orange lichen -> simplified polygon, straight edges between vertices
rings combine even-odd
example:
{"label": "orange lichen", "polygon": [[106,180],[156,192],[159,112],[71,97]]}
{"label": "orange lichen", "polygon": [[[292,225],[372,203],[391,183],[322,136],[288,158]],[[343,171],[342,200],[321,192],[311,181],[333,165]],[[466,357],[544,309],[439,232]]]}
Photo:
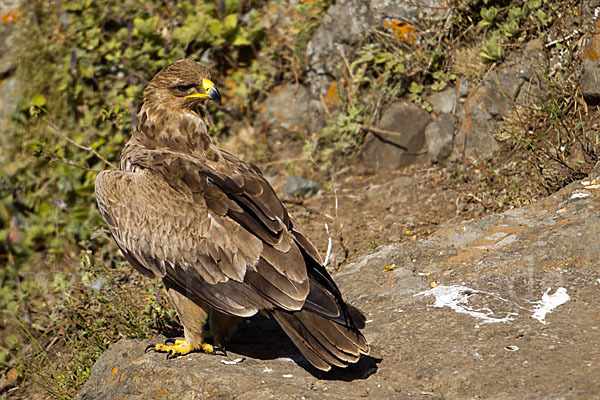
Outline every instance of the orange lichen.
{"label": "orange lichen", "polygon": [[404,42],[408,44],[413,44],[416,40],[416,27],[404,21],[394,20],[389,21],[384,21],[383,26],[387,29],[391,29],[392,33],[395,38]]}
{"label": "orange lichen", "polygon": [[600,32],[598,32],[593,35],[585,52],[584,55],[588,60],[593,62],[597,61],[600,57]]}
{"label": "orange lichen", "polygon": [[21,9],[18,8],[16,9],[9,10],[0,17],[0,19],[3,23],[8,24],[12,24],[18,21],[22,13]]}
{"label": "orange lichen", "polygon": [[327,92],[323,98],[323,101],[327,107],[334,106],[338,104],[339,104],[338,89],[337,84],[334,80],[330,85]]}

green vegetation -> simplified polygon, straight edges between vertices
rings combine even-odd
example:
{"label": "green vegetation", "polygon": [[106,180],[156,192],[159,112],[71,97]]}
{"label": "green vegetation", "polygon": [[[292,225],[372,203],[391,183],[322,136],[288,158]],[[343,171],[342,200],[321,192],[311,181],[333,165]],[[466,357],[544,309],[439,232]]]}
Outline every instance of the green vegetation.
{"label": "green vegetation", "polygon": [[[178,326],[174,312],[168,309],[158,283],[140,279],[121,258],[97,211],[93,189],[97,171],[115,166],[120,151],[133,127],[143,88],[157,70],[185,56],[210,64],[225,99],[224,107],[212,110],[214,135],[228,137],[237,121],[250,122],[271,90],[277,84],[304,80],[306,47],[331,0],[302,1],[292,7],[285,2],[243,1],[239,0],[182,2],[151,0],[68,0],[56,1],[33,0],[26,3],[20,22],[22,42],[18,73],[23,84],[22,101],[6,137],[0,138],[4,165],[0,173],[0,253],[5,268],[0,269],[0,308],[10,322],[0,343],[0,370],[17,369],[20,381],[33,380],[56,398],[70,398],[86,380],[93,362],[112,343],[123,337],[144,337]],[[460,0],[448,3],[448,18],[417,27],[400,21],[383,21],[364,37],[340,67],[341,78],[324,99],[329,119],[326,128],[305,140],[303,160],[281,164],[299,171],[314,170],[316,162],[325,176],[364,143],[368,126],[375,125],[384,107],[404,95],[429,111],[428,95],[452,86],[463,77],[477,85],[488,71],[523,43],[538,39],[550,59],[548,37],[560,37],[568,28],[560,24],[578,10],[565,0]],[[518,105],[497,136],[510,149],[495,160],[480,160],[475,166],[465,159],[454,168],[449,180],[464,180],[482,170],[483,189],[493,200],[492,210],[521,205],[583,176],[598,158],[600,138],[591,127],[595,115],[580,112],[574,51],[559,41],[551,46],[567,58],[556,70],[544,65],[542,82],[546,90]],[[256,143],[254,157],[265,161],[276,153],[264,143]]]}
{"label": "green vegetation", "polygon": [[[206,61],[213,69],[227,101],[225,107],[215,111],[215,135],[227,135],[231,122],[251,116],[276,82],[291,79],[303,69],[305,47],[327,5],[325,1],[306,2],[293,11],[293,19],[288,27],[302,33],[295,37],[279,26],[265,27],[272,13],[283,13],[289,10],[252,1],[196,2],[66,0],[58,2],[36,0],[25,3],[19,24],[23,47],[19,56],[18,74],[22,83],[22,102],[9,130],[11,136],[0,139],[5,163],[0,175],[0,253],[6,266],[0,270],[0,303],[3,315],[11,320],[7,337],[0,342],[0,369],[18,369],[20,381],[32,379],[56,398],[69,398],[86,380],[91,366],[104,349],[121,337],[143,337],[164,329],[164,324],[176,326],[174,312],[164,307],[164,294],[132,271],[119,254],[108,235],[95,204],[94,181],[98,171],[115,166],[120,151],[134,128],[137,109],[142,98],[142,90],[157,70],[178,59],[188,57]],[[57,357],[57,348],[69,357]]]}

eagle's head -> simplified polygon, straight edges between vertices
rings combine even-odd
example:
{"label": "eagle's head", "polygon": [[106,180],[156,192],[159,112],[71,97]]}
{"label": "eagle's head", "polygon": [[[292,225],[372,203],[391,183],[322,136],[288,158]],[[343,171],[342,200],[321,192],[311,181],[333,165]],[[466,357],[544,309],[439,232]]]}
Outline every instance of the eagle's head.
{"label": "eagle's head", "polygon": [[221,105],[221,96],[211,79],[210,73],[208,69],[200,63],[187,59],[183,59],[175,62],[156,74],[147,87],[144,102],[147,107],[151,107],[158,104],[167,105],[174,110],[195,110],[199,104],[206,99],[216,100]]}

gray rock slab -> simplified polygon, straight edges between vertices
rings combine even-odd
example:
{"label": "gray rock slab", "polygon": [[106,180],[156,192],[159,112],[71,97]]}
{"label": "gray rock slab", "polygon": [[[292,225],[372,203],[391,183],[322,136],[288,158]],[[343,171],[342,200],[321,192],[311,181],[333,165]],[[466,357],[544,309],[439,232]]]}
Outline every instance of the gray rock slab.
{"label": "gray rock slab", "polygon": [[0,0],[0,15],[3,19],[0,23],[0,76],[16,68],[17,62],[15,57],[19,43],[17,39],[17,19],[21,18],[21,2],[18,0]]}
{"label": "gray rock slab", "polygon": [[427,240],[388,246],[361,257],[337,271],[334,276],[346,298],[365,312],[368,319],[365,335],[371,344],[371,354],[349,368],[320,373],[312,369],[271,320],[256,317],[244,324],[231,345],[229,359],[199,353],[167,361],[164,354],[144,353],[145,346],[158,340],[123,340],[111,346],[94,365],[89,380],[76,399],[118,398],[137,399],[153,398],[182,399],[210,398],[343,399],[375,398],[388,399],[425,398],[429,399],[490,398],[496,399],[597,398],[600,391],[600,270],[600,180],[589,178],[572,184],[550,197],[526,207],[472,221],[445,224]]}
{"label": "gray rock slab", "polygon": [[302,132],[311,132],[320,130],[324,125],[325,121],[323,111],[312,101],[311,96],[307,88],[301,85],[291,84],[286,84],[273,89],[263,105],[257,119],[258,125],[262,126],[266,124],[269,130],[268,138],[276,140],[283,138],[288,138],[292,135]]}
{"label": "gray rock slab", "polygon": [[286,176],[286,182],[284,191],[284,195],[288,197],[300,196],[301,197],[307,197],[316,194],[318,190],[318,186],[314,181],[300,177],[296,176]]}
{"label": "gray rock slab", "polygon": [[441,114],[428,125],[425,131],[425,135],[427,142],[428,154],[432,161],[440,161],[450,156],[453,147],[453,143],[455,119],[451,114]]}
{"label": "gray rock slab", "polygon": [[497,128],[494,118],[487,110],[485,104],[491,97],[502,98],[494,95],[497,91],[491,91],[485,87],[480,87],[469,94],[464,105],[464,114],[455,138],[454,148],[456,153],[486,157],[490,157],[495,151],[499,149],[499,146],[493,135],[494,132]]}
{"label": "gray rock slab", "polygon": [[451,113],[455,110],[457,98],[457,88],[450,88],[443,91],[433,94],[429,100],[432,106],[434,114]]}
{"label": "gray rock slab", "polygon": [[431,120],[429,113],[412,103],[398,102],[390,105],[383,113],[378,128],[391,133],[372,132],[362,148],[361,157],[367,164],[376,169],[387,168],[393,169],[423,162],[427,159],[426,151],[422,151],[425,144],[425,129]]}
{"label": "gray rock slab", "polygon": [[579,82],[584,99],[588,104],[595,105],[600,104],[600,33],[596,32],[591,38],[583,54],[582,75]]}

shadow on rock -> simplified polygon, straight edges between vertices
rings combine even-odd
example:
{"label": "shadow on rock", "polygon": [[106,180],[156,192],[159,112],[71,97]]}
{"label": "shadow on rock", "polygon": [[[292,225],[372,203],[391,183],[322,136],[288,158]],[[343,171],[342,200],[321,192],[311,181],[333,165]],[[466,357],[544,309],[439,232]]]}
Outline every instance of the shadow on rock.
{"label": "shadow on rock", "polygon": [[314,368],[299,352],[293,343],[275,321],[259,314],[242,322],[231,343],[227,346],[227,350],[251,358],[263,360],[272,360],[282,358],[289,358],[316,378],[324,380],[330,380],[351,381],[359,379],[366,379],[377,371],[377,365],[381,359],[363,355],[358,363],[352,364],[345,368],[333,367],[331,371],[325,372]]}

